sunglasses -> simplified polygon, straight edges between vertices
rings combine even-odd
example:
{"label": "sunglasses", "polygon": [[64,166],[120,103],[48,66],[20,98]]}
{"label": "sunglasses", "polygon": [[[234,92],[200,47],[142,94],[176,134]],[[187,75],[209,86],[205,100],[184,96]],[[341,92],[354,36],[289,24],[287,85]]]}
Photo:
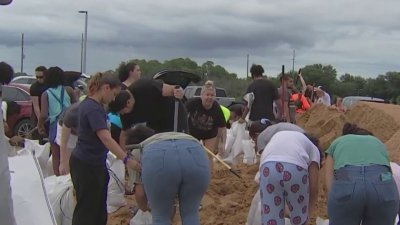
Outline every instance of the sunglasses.
{"label": "sunglasses", "polygon": [[36,76],[37,79],[43,79],[45,77],[43,76]]}

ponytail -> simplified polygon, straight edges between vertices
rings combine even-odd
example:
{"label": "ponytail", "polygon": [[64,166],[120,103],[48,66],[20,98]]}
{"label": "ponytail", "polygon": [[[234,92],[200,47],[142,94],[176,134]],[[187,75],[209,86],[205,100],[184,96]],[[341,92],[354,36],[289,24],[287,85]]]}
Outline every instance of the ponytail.
{"label": "ponytail", "polygon": [[120,86],[121,82],[119,81],[118,77],[110,73],[101,73],[99,72],[97,73],[91,77],[88,83],[88,89],[89,93],[88,94],[89,96],[95,94],[102,86],[107,84],[110,85],[110,88],[114,88]]}

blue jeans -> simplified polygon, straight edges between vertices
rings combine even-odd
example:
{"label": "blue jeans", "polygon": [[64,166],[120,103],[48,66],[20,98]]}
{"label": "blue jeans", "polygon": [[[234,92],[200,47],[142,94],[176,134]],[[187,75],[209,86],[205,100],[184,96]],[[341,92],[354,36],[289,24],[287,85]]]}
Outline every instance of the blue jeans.
{"label": "blue jeans", "polygon": [[393,225],[399,208],[399,196],[396,185],[393,178],[389,167],[377,165],[371,166],[347,166],[335,171],[335,179],[333,182],[328,201],[328,213],[330,221],[330,225],[359,225],[362,221],[362,225]]}
{"label": "blue jeans", "polygon": [[205,151],[200,144],[195,141],[189,140],[167,140],[161,141],[145,146],[141,160],[142,166],[142,179],[145,191],[150,204],[153,218],[153,225],[170,225],[170,219],[175,201],[177,196],[179,199],[179,207],[182,223],[182,225],[200,225],[198,210],[202,199],[208,187],[210,180],[210,176],[209,161]]}

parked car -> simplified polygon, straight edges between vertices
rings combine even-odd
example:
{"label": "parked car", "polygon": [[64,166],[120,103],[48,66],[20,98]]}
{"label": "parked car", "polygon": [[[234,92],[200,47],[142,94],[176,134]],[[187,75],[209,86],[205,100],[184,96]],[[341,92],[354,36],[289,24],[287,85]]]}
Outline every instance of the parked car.
{"label": "parked car", "polygon": [[355,104],[360,101],[373,102],[381,103],[385,103],[385,100],[383,99],[373,97],[361,96],[346,96],[348,97],[344,97],[342,103],[346,108],[349,108]]}
{"label": "parked car", "polygon": [[[78,87],[81,91],[81,95],[87,94],[87,81],[90,77],[88,75],[84,74],[80,74],[80,78],[74,82],[74,87]],[[12,79],[11,84],[21,84],[28,85],[29,87],[37,80],[36,77],[32,76],[19,76]],[[71,71],[67,71],[65,72],[69,72]],[[28,92],[29,94],[29,89]]]}
{"label": "parked car", "polygon": [[26,84],[30,85],[34,83],[35,81],[36,83],[36,77],[32,76],[20,76],[13,78],[11,81],[11,83],[18,84]]}
{"label": "parked car", "polygon": [[[216,88],[216,101],[221,105],[228,107],[231,105],[236,103],[236,99],[235,98],[227,97],[227,95],[225,89],[221,88]],[[184,91],[184,96],[187,100],[188,99],[195,97],[199,97],[201,93],[202,86],[187,86]]]}
{"label": "parked car", "polygon": [[9,132],[6,135],[10,137],[16,135],[23,136],[23,137],[27,134],[32,130],[34,126],[31,121],[31,116],[33,112],[32,109],[32,101],[29,92],[29,86],[21,84],[11,84],[3,86],[2,96],[2,100],[8,102],[14,102],[21,107],[18,114],[7,115],[7,124],[9,128]]}

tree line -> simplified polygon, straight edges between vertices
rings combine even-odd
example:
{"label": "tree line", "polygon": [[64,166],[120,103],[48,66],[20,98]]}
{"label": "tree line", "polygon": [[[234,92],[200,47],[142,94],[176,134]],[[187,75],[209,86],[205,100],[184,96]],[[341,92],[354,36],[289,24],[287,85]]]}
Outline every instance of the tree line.
{"label": "tree line", "polygon": [[[375,78],[367,78],[357,75],[353,75],[348,73],[338,76],[336,69],[331,65],[314,64],[308,65],[302,68],[302,74],[307,84],[318,86],[323,86],[332,97],[361,96],[367,96],[381,98],[391,102],[400,104],[400,72],[392,71],[388,72],[384,75],[380,74]],[[134,59],[127,62],[123,62],[112,72],[118,72],[119,67],[131,61],[140,65],[144,77],[149,77],[164,69],[170,69],[183,70],[198,74],[202,76],[202,81],[199,85],[206,80],[213,80],[217,86],[226,89],[229,96],[240,98],[242,97],[251,81],[251,78],[241,78],[235,73],[231,73],[220,65],[216,65],[211,61],[207,61],[200,65],[189,58],[178,58],[162,62],[155,60]],[[279,74],[272,76],[267,77],[278,86],[279,84]],[[290,71],[295,81],[297,80],[297,71]],[[300,88],[300,81],[295,85]],[[269,68],[265,68],[267,72]]]}

